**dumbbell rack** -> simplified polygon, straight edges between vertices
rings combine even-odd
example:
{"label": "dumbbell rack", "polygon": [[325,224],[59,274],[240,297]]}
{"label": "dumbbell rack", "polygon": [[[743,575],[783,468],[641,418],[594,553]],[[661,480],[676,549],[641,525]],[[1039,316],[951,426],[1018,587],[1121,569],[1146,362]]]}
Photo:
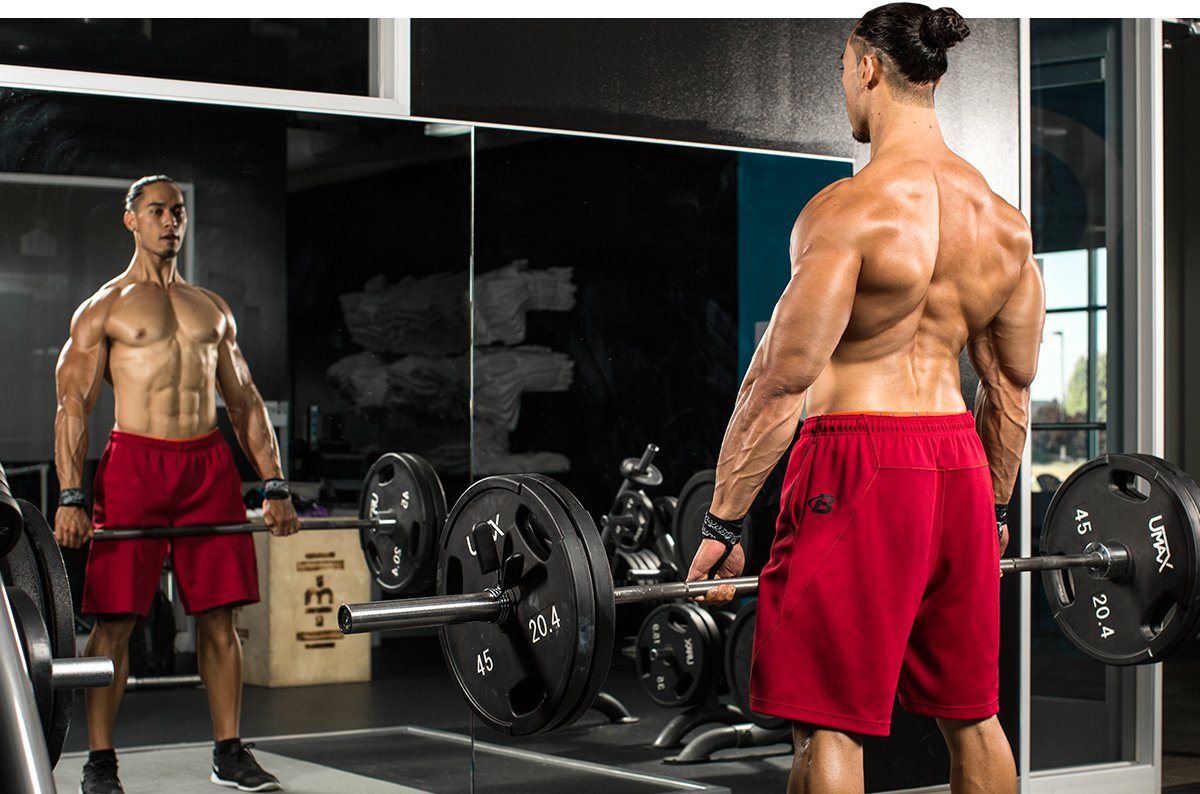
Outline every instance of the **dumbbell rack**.
{"label": "dumbbell rack", "polygon": [[15,622],[5,587],[0,586],[0,736],[7,740],[0,743],[0,768],[5,769],[5,791],[9,794],[39,794],[55,790],[50,759],[46,744],[41,734],[41,724],[24,658],[20,650],[15,630]]}

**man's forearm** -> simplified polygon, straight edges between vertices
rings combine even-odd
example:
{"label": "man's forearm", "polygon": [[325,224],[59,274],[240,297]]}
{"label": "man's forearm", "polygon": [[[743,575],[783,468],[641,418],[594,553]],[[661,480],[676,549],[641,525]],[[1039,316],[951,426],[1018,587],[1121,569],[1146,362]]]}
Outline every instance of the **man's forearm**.
{"label": "man's forearm", "polygon": [[999,504],[1007,504],[1011,498],[1026,441],[1029,423],[1030,388],[987,388],[981,382],[976,401],[976,427],[984,447],[991,473],[995,502]]}
{"label": "man's forearm", "polygon": [[748,513],[763,484],[793,440],[806,392],[781,392],[758,379],[743,385],[723,441],[717,467],[716,488],[710,511],[717,517],[737,521]]}
{"label": "man's forearm", "polygon": [[87,424],[86,419],[71,412],[60,405],[55,416],[55,467],[60,489],[73,488],[81,488],[88,445]]}
{"label": "man's forearm", "polygon": [[274,429],[270,423],[267,409],[261,398],[256,395],[245,400],[243,405],[237,406],[227,402],[227,407],[232,427],[244,451],[262,480],[282,478],[282,472],[278,442]]}

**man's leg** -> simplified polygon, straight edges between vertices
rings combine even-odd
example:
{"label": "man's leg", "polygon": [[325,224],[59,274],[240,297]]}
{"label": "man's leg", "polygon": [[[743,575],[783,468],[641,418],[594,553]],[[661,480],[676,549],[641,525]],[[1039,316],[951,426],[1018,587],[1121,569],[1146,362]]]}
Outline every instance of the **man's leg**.
{"label": "man's leg", "polygon": [[951,755],[951,791],[955,794],[1013,794],[1017,789],[1017,777],[1014,759],[1010,744],[996,716],[984,720],[968,721],[937,719],[938,724],[944,736]]}
{"label": "man's leg", "polygon": [[113,730],[116,717],[125,690],[128,671],[128,648],[131,635],[137,619],[135,615],[98,616],[88,639],[84,656],[108,656],[113,660],[115,673],[112,684],[102,688],[96,687],[85,689],[85,702],[90,750],[101,750],[113,748]]}
{"label": "man's leg", "polygon": [[213,738],[218,741],[239,737],[240,712],[243,676],[243,664],[241,646],[232,624],[232,607],[225,606],[196,614],[197,632],[197,658],[200,675],[207,691],[213,727]]}
{"label": "man's leg", "polygon": [[864,787],[862,742],[857,737],[838,731],[820,729],[796,723],[792,726],[795,753],[787,790],[789,794],[862,794]]}

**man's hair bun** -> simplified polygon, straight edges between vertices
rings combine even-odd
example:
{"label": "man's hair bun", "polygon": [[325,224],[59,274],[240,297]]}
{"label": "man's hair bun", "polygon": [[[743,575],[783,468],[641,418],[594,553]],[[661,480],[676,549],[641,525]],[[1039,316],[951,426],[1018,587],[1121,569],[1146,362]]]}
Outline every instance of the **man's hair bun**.
{"label": "man's hair bun", "polygon": [[947,50],[965,39],[970,33],[970,29],[963,17],[951,8],[944,7],[938,9],[930,10],[921,21],[920,34],[921,42],[932,49]]}

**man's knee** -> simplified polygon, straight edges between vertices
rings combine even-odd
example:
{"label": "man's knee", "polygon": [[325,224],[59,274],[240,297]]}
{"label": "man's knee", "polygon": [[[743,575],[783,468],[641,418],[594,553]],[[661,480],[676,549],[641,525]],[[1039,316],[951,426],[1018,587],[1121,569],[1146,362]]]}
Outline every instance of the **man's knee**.
{"label": "man's knee", "polygon": [[985,746],[1006,740],[997,716],[993,716],[980,720],[958,720],[939,718],[937,722],[952,753],[966,749]]}
{"label": "man's knee", "polygon": [[227,607],[219,607],[214,609],[196,614],[197,639],[199,643],[216,648],[227,648],[239,644],[232,622],[232,609]]}
{"label": "man's knee", "polygon": [[122,648],[127,646],[139,616],[131,615],[117,615],[97,616],[92,631],[93,640],[101,643],[106,647],[115,647]]}
{"label": "man's knee", "polygon": [[796,754],[800,755],[810,750],[843,754],[849,754],[860,753],[862,749],[862,738],[857,735],[803,723],[793,722],[792,727],[793,740]]}

